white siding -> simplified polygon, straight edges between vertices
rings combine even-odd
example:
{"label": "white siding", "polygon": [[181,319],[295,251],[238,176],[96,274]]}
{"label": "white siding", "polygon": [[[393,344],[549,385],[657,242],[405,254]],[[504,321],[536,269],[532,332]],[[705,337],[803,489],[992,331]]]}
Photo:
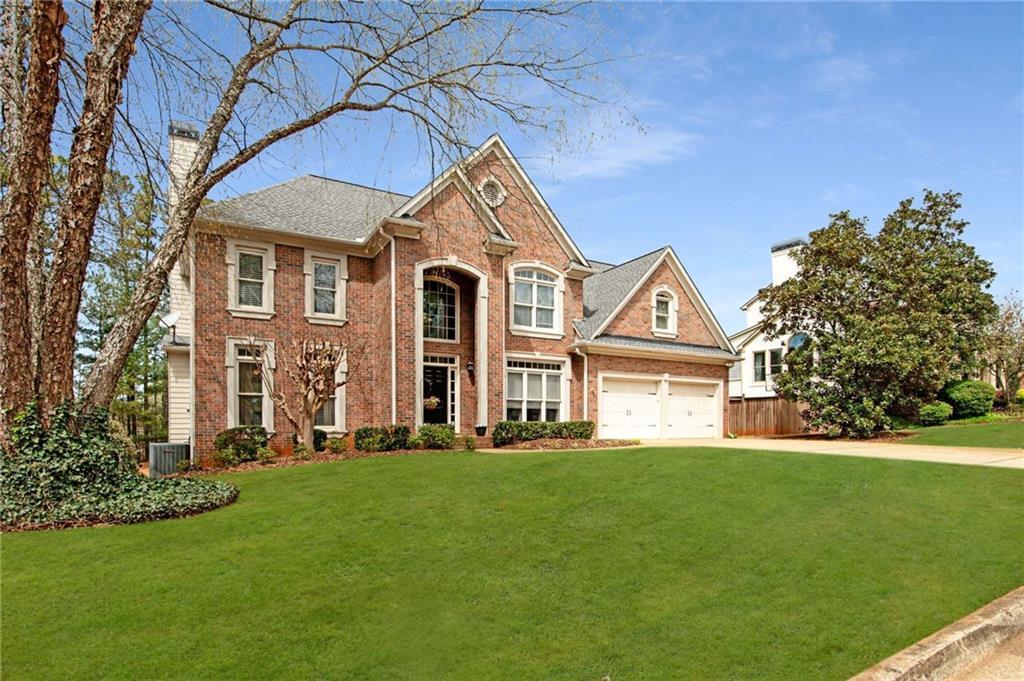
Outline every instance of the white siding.
{"label": "white siding", "polygon": [[192,299],[188,284],[182,275],[180,269],[182,265],[180,260],[172,270],[168,278],[169,292],[169,311],[179,315],[175,330],[176,336],[190,338],[193,333]]}
{"label": "white siding", "polygon": [[168,442],[189,442],[191,433],[191,419],[190,406],[191,398],[190,361],[188,352],[173,351],[167,353],[168,361],[167,389],[168,393]]}

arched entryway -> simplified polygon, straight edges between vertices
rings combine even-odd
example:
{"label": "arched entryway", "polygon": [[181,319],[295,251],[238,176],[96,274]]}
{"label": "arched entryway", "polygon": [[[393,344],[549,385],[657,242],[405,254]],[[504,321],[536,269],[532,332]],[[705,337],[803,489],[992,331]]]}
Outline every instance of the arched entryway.
{"label": "arched entryway", "polygon": [[[459,396],[465,389],[459,380],[460,371],[468,369],[471,363],[475,386],[476,417],[474,425],[488,425],[487,385],[488,381],[487,325],[488,321],[488,276],[483,270],[454,256],[418,261],[415,270],[415,327],[416,427],[428,422],[454,422],[458,431],[463,419]],[[458,340],[468,333],[473,333],[473,357],[464,357],[456,352]],[[444,322],[453,313],[458,321],[472,319],[472,330],[459,322],[456,339],[452,339]],[[425,298],[429,298],[431,326],[430,355],[425,355]],[[473,303],[472,315],[461,315],[462,309],[471,299]],[[464,291],[475,284],[475,296],[464,295]],[[452,300],[458,301],[458,312],[449,308]],[[445,351],[444,343],[453,343],[451,353]],[[426,397],[431,398],[431,405],[425,405]],[[447,410],[439,415],[438,409]]]}

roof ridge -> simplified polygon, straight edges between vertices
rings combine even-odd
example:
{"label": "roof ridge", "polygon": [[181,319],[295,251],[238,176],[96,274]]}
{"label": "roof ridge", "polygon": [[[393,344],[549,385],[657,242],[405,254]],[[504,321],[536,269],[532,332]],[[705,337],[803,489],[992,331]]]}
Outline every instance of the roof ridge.
{"label": "roof ridge", "polygon": [[329,177],[312,173],[305,174],[293,179],[300,179],[303,177],[313,177],[332,182],[345,184],[351,186],[367,189],[374,191],[390,194],[410,199],[410,195],[364,184],[336,178]]}
{"label": "roof ridge", "polygon": [[[621,263],[613,266],[604,272],[598,274],[603,274],[619,268],[644,258],[663,251],[670,248],[671,246],[665,245],[643,254]],[[608,265],[613,263],[604,263]]]}

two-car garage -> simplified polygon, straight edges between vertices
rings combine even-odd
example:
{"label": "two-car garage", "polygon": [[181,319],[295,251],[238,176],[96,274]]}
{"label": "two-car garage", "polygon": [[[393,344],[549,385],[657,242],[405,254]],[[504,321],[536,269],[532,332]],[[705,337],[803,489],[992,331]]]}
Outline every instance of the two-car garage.
{"label": "two-car garage", "polygon": [[666,375],[651,375],[604,373],[599,375],[599,438],[630,439],[716,438],[722,436],[722,382]]}

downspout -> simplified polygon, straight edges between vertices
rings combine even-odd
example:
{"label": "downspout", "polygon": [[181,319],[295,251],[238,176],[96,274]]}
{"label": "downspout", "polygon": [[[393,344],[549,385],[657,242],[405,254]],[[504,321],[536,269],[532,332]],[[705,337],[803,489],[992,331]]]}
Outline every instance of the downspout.
{"label": "downspout", "polygon": [[588,359],[588,354],[581,352],[581,350],[578,346],[574,351],[576,355],[582,357],[583,363],[583,398],[582,402],[583,410],[583,421],[589,420],[589,382]]}
{"label": "downspout", "polygon": [[396,334],[397,330],[396,311],[396,241],[393,235],[388,235],[390,250],[390,296],[391,318],[391,419],[392,426],[397,423],[397,343]]}

